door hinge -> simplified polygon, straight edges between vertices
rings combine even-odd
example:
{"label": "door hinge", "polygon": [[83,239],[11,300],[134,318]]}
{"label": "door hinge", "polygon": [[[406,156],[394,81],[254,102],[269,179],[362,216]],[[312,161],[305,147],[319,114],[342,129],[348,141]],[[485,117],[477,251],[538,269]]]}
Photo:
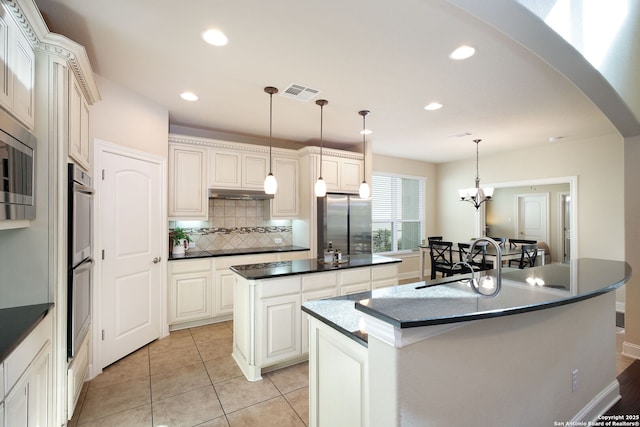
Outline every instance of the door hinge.
{"label": "door hinge", "polygon": [[102,169],[101,174],[102,180],[105,180],[105,169]]}
{"label": "door hinge", "polygon": [[102,340],[105,340],[105,333],[104,328],[101,332],[101,336]]}
{"label": "door hinge", "polygon": [[105,258],[105,250],[102,250],[101,253],[101,259],[104,260]]}

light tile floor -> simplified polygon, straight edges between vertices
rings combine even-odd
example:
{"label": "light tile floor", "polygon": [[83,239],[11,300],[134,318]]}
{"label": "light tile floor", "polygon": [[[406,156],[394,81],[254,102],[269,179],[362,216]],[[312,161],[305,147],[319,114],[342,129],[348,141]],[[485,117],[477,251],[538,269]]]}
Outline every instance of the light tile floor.
{"label": "light tile floor", "polygon": [[308,366],[306,362],[265,374],[262,381],[254,382],[247,381],[231,357],[232,343],[232,321],[172,332],[169,337],[154,342],[104,369],[102,374],[85,384],[70,426],[117,426],[136,427],[163,426],[168,427],[187,426],[217,427],[227,426],[305,426],[308,422]]}
{"label": "light tile floor", "polygon": [[[188,426],[216,427],[257,426],[304,426],[308,424],[308,363],[302,363],[263,375],[264,379],[258,382],[248,382],[230,356],[232,345],[232,321],[172,332],[169,337],[154,342],[108,367],[95,379],[85,384],[73,418],[68,427],[85,426],[167,427]],[[617,347],[616,376],[636,360],[620,354],[624,337],[624,329],[617,328],[616,341]]]}

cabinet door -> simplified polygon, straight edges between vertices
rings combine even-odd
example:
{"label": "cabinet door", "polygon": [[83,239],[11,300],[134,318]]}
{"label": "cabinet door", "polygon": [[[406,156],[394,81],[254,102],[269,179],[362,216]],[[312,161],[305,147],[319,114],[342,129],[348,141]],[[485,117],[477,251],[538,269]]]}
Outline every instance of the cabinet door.
{"label": "cabinet door", "polygon": [[34,110],[35,56],[30,44],[20,30],[16,27],[14,32],[15,34],[15,42],[13,48],[13,57],[10,61],[13,71],[13,110],[16,117],[25,124],[27,128],[32,129],[34,126]]}
{"label": "cabinet door", "polygon": [[235,278],[235,274],[229,270],[225,269],[216,271],[215,290],[215,315],[217,316],[233,314],[233,297]]}
{"label": "cabinet door", "polygon": [[[325,182],[327,187],[327,191],[340,191],[340,159],[338,158],[323,156],[322,165],[322,177]],[[318,177],[314,177],[313,184],[314,184]]]}
{"label": "cabinet door", "polygon": [[88,106],[81,89],[75,78],[71,76],[70,81],[72,82],[69,95],[69,137],[68,146],[69,156],[73,158],[78,164],[86,170],[89,170],[90,164],[89,120]]}
{"label": "cabinet door", "polygon": [[371,290],[371,284],[370,282],[367,282],[363,283],[354,284],[343,286],[340,289],[340,295],[348,295],[360,292],[363,292]]}
{"label": "cabinet door", "polygon": [[340,190],[345,192],[358,193],[360,184],[363,178],[362,171],[362,161],[347,159],[341,159],[340,166]]}
{"label": "cabinet door", "polygon": [[28,395],[28,426],[49,426],[49,418],[50,402],[52,401],[50,392],[51,386],[51,346],[48,344],[41,352],[34,362],[29,378]]}
{"label": "cabinet door", "polygon": [[[332,287],[334,288],[323,289],[304,293],[302,299],[302,303],[309,301],[327,298],[336,297],[337,295],[337,287]],[[308,353],[309,349],[309,323],[308,314],[304,312],[301,312],[301,335],[302,339],[301,344],[301,350],[302,354]]]}
{"label": "cabinet door", "polygon": [[13,95],[12,90],[12,74],[9,62],[10,56],[10,38],[9,34],[10,30],[10,22],[11,18],[6,12],[4,8],[0,5],[0,103],[10,111],[12,110],[12,99]]}
{"label": "cabinet door", "polygon": [[206,149],[174,145],[169,145],[169,220],[181,219],[208,220],[208,204],[205,169],[206,155]]}
{"label": "cabinet door", "polygon": [[271,218],[295,218],[299,216],[299,205],[298,184],[299,180],[298,173],[298,163],[297,159],[273,157],[273,172],[278,182],[278,189],[271,203]]}
{"label": "cabinet door", "polygon": [[[264,189],[264,181],[269,169],[269,156],[264,154],[256,153],[244,154],[242,157],[242,188],[251,189]],[[278,178],[277,173],[275,178]],[[279,179],[277,184],[280,184]]]}
{"label": "cabinet door", "polygon": [[300,332],[301,322],[301,294],[288,295],[268,298],[261,300],[261,311],[260,316],[262,325],[256,328],[256,333],[262,336],[260,343],[260,352],[257,365],[266,366],[301,354],[301,336]]}
{"label": "cabinet door", "polygon": [[[239,188],[242,186],[241,171],[241,164],[242,158],[241,153],[223,150],[209,149],[209,178],[208,183],[211,188]],[[263,176],[262,183],[264,178]]]}
{"label": "cabinet door", "polygon": [[5,400],[5,418],[7,426],[28,426],[28,378],[24,377],[21,381],[16,384]]}
{"label": "cabinet door", "polygon": [[169,311],[168,315],[170,324],[174,324],[189,321],[204,319],[213,317],[212,290],[212,273],[210,272],[200,272],[180,274],[175,274],[170,277],[169,304]]}

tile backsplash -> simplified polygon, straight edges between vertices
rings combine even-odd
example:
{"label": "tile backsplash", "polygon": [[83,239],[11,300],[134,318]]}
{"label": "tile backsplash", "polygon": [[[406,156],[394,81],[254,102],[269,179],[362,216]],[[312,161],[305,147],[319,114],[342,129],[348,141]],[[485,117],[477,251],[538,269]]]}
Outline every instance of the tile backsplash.
{"label": "tile backsplash", "polygon": [[170,230],[180,227],[186,231],[196,246],[191,251],[201,250],[205,251],[210,250],[267,247],[292,245],[292,232],[291,221],[272,221],[263,219],[269,207],[269,201],[259,200],[241,200],[209,199],[209,216],[208,221],[170,221],[169,226]]}

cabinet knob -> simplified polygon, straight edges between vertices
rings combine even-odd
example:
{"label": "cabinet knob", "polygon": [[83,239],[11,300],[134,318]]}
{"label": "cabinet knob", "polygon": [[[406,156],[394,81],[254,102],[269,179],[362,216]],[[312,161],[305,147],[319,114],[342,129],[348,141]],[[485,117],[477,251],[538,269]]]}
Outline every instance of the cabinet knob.
{"label": "cabinet knob", "polygon": [[156,264],[160,262],[161,260],[161,258],[160,257],[156,257],[152,260],[154,264]]}

